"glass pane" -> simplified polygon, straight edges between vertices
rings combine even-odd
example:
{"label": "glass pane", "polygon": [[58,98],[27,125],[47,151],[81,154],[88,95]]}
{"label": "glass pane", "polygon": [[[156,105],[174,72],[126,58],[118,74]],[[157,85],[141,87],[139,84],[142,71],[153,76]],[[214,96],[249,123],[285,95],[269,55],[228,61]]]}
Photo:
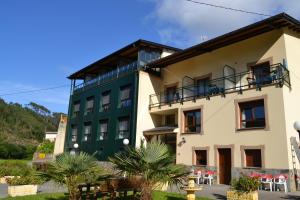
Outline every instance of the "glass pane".
{"label": "glass pane", "polygon": [[130,98],[130,87],[125,87],[127,88],[123,88],[122,87],[120,96],[121,100],[128,99]]}
{"label": "glass pane", "polygon": [[108,94],[106,94],[102,96],[102,104],[104,104],[105,105],[110,103],[110,95]]}
{"label": "glass pane", "polygon": [[262,104],[261,106],[257,106],[254,110],[255,117],[256,119],[261,118],[259,119],[264,118],[265,118],[264,106]]}

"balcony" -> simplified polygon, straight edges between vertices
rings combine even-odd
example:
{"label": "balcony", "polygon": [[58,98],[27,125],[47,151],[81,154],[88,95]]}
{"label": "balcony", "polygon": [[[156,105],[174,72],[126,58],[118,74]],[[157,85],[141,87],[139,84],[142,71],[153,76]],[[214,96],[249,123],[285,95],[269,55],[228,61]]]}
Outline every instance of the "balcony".
{"label": "balcony", "polygon": [[117,69],[104,73],[93,79],[80,84],[75,86],[73,89],[73,94],[79,92],[80,92],[93,87],[98,86],[113,80],[125,75],[133,72],[138,69],[138,66],[137,61],[135,61],[131,63],[121,67],[118,67]]}
{"label": "balcony", "polygon": [[238,92],[242,94],[244,90],[254,88],[261,91],[261,88],[270,85],[277,85],[278,87],[282,87],[285,85],[290,87],[290,80],[289,73],[288,69],[279,63],[270,66],[269,72],[261,71],[255,72],[252,70],[236,73],[234,68],[227,66],[224,67],[224,74],[228,74],[222,77],[210,80],[209,80],[203,85],[198,85],[196,81],[190,77],[186,76],[182,79],[182,87],[176,89],[171,92],[165,91],[155,94],[150,95],[150,100],[149,109],[156,107],[160,107],[166,105],[172,106],[170,105],[177,103],[182,103],[186,101],[196,101],[196,99],[205,98],[209,100],[211,96],[220,95],[224,96],[228,93],[234,92]]}

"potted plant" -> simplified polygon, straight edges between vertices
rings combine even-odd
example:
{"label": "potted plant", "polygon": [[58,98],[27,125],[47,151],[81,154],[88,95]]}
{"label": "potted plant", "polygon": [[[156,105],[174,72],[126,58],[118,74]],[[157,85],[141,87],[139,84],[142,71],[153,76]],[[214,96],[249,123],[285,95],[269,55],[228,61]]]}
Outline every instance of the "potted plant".
{"label": "potted plant", "polygon": [[242,175],[239,179],[234,179],[231,184],[231,190],[229,191],[227,191],[227,199],[230,200],[258,200],[258,189],[260,185],[258,178],[245,176],[246,175]]}
{"label": "potted plant", "polygon": [[20,177],[7,178],[6,181],[8,184],[8,195],[12,197],[18,196],[33,195],[37,193],[37,185],[41,183],[41,180],[35,176],[30,174],[31,175],[28,175]]}

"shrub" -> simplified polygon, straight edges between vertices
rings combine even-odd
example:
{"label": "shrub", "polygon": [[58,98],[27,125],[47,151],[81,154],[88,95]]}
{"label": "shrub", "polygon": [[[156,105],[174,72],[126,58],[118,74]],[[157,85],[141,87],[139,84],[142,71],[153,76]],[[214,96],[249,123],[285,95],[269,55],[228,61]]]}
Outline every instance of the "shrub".
{"label": "shrub", "polygon": [[29,174],[29,175],[18,177],[10,178],[6,178],[6,180],[8,184],[13,186],[22,185],[37,185],[42,183],[43,182],[42,179],[41,179],[36,176],[32,174]]}
{"label": "shrub", "polygon": [[23,146],[5,142],[0,142],[0,158],[3,159],[26,159],[30,158],[31,159],[33,154],[35,151],[36,147],[31,145]]}
{"label": "shrub", "polygon": [[50,140],[45,140],[44,142],[40,144],[37,148],[37,152],[42,153],[49,154],[53,153],[54,149],[54,144],[55,146],[54,142],[48,141]]}
{"label": "shrub", "polygon": [[232,189],[233,189],[240,192],[247,193],[252,192],[258,190],[260,183],[258,179],[250,177],[243,175],[238,179],[234,179],[231,184]]}
{"label": "shrub", "polygon": [[31,169],[26,163],[17,161],[5,161],[2,163],[0,163],[0,177],[7,176],[23,176],[29,174],[31,171]]}

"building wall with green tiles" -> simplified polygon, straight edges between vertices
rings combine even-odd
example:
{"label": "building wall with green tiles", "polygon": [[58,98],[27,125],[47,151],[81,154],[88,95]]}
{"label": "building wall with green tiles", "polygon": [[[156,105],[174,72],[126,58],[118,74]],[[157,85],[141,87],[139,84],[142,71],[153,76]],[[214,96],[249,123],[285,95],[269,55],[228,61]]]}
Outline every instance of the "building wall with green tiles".
{"label": "building wall with green tiles", "polygon": [[[130,132],[129,141],[131,146],[135,146],[135,136],[136,116],[138,72],[134,72],[99,86],[95,86],[88,89],[77,92],[70,96],[69,117],[66,138],[65,150],[68,151],[72,148],[73,144],[71,140],[72,125],[77,125],[77,142],[79,145],[79,150],[92,154],[96,152],[97,159],[102,160],[107,160],[108,157],[121,150],[124,149],[123,139],[116,139],[118,132],[118,119],[121,117],[130,117],[129,128]],[[131,106],[120,108],[120,88],[127,85],[131,85]],[[99,121],[108,119],[108,137],[104,140],[97,140],[97,134],[99,130]],[[110,109],[106,111],[102,111],[100,108],[102,93],[110,90]],[[92,126],[91,135],[91,140],[87,141],[83,141],[84,123],[91,122]],[[87,98],[92,96],[94,96],[94,101],[93,112],[85,115],[85,111]],[[80,114],[76,117],[72,117],[74,107],[74,103],[80,100]]]}

